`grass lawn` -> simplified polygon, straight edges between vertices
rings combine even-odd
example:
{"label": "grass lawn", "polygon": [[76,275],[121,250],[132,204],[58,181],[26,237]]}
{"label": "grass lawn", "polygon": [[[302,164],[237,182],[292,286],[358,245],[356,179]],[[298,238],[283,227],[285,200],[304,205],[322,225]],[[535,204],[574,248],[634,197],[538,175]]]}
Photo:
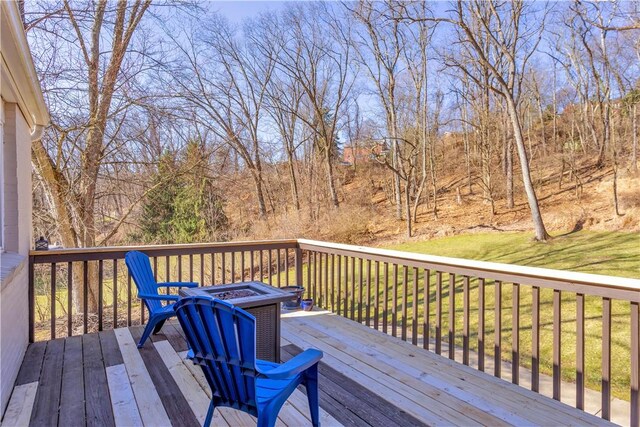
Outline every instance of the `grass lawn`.
{"label": "grass lawn", "polygon": [[411,242],[387,248],[398,250],[443,256],[557,269],[635,278],[640,278],[640,234],[634,233],[581,231],[576,233],[558,236],[547,243],[532,242],[532,233],[487,233],[462,235],[419,242]]}

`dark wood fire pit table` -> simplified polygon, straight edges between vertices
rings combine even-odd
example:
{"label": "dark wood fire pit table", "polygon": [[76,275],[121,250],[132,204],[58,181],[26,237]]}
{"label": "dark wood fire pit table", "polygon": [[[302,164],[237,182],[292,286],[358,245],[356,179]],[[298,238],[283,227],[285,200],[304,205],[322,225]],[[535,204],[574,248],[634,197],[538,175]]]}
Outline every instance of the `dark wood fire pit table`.
{"label": "dark wood fire pit table", "polygon": [[240,282],[242,283],[227,284],[194,288],[182,288],[179,293],[181,297],[206,295],[229,302],[244,309],[256,318],[256,352],[257,358],[279,363],[280,359],[280,303],[295,298],[295,294],[270,286],[261,282]]}

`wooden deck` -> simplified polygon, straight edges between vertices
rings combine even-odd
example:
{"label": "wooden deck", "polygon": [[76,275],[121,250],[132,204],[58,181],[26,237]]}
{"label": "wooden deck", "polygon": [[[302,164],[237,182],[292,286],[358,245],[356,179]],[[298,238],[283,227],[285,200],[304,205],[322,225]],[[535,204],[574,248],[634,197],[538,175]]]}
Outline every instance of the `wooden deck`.
{"label": "wooden deck", "polygon": [[[310,313],[299,312],[284,315],[282,329],[282,359],[286,360],[306,348],[315,347],[325,352],[320,368],[320,388],[321,422],[323,426],[464,425],[602,425],[608,423],[599,418],[491,376],[464,366],[328,312],[315,311]],[[32,344],[28,349],[2,425],[69,426],[92,425],[151,426],[191,426],[203,423],[209,400],[209,390],[199,368],[184,360],[187,347],[178,324],[170,323],[139,351],[135,344],[142,331],[140,327],[126,328]],[[309,425],[307,401],[303,391],[297,390],[280,412],[278,425],[291,427]],[[256,426],[254,417],[223,407],[215,413],[214,426]]]}

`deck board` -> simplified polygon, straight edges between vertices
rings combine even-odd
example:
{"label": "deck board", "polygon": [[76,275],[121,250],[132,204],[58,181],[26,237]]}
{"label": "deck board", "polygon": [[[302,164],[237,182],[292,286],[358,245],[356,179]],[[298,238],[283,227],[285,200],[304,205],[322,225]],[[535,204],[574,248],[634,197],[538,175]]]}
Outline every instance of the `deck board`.
{"label": "deck board", "polygon": [[83,352],[84,382],[86,386],[84,390],[85,398],[86,426],[111,426],[115,425],[112,409],[110,396],[99,337],[97,333],[82,335],[83,347]]}
{"label": "deck board", "polygon": [[62,374],[65,340],[63,339],[56,339],[47,343],[40,377],[38,381],[38,387],[33,411],[31,414],[30,425],[37,426],[45,426],[56,425],[58,421],[58,414],[60,398],[60,391],[62,379]]}
{"label": "deck board", "polygon": [[[608,425],[606,421],[553,400],[434,354],[350,320],[325,312],[285,314],[282,320],[282,359],[287,360],[308,347],[320,348],[324,353],[319,369],[320,407],[321,422],[324,427],[411,425]],[[31,425],[200,425],[205,417],[211,392],[200,368],[185,359],[187,347],[182,330],[176,320],[168,323],[140,349],[135,347],[143,328],[133,327],[32,344],[28,348],[2,425],[31,418]],[[283,406],[276,425],[285,427],[310,426],[308,404],[304,389],[300,386]],[[229,408],[215,410],[213,426],[255,426],[255,417]]]}
{"label": "deck board", "polygon": [[82,426],[86,425],[85,414],[84,380],[83,363],[82,336],[75,336],[65,340],[62,383],[60,395],[60,410],[58,423],[61,425],[73,425]]}

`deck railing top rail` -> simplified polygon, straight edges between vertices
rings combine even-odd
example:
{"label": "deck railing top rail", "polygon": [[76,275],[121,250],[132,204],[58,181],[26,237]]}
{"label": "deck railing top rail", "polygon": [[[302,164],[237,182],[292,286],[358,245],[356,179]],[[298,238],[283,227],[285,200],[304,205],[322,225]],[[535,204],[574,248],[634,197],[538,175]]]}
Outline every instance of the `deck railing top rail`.
{"label": "deck railing top rail", "polygon": [[324,251],[347,256],[351,256],[383,262],[390,262],[414,267],[429,268],[440,271],[476,277],[483,277],[510,282],[515,282],[575,292],[621,299],[640,303],[640,280],[631,278],[593,274],[526,266],[429,255],[400,251],[303,239],[297,239],[298,245],[303,250]]}
{"label": "deck railing top rail", "polygon": [[188,254],[199,254],[215,252],[249,251],[251,250],[297,248],[297,239],[281,239],[275,240],[241,241],[206,243],[153,245],[117,246],[81,248],[71,248],[44,250],[31,250],[29,255],[33,258],[33,262],[37,264],[58,261],[69,261],[123,258],[126,253],[134,250],[143,251],[149,255],[158,256]]}

